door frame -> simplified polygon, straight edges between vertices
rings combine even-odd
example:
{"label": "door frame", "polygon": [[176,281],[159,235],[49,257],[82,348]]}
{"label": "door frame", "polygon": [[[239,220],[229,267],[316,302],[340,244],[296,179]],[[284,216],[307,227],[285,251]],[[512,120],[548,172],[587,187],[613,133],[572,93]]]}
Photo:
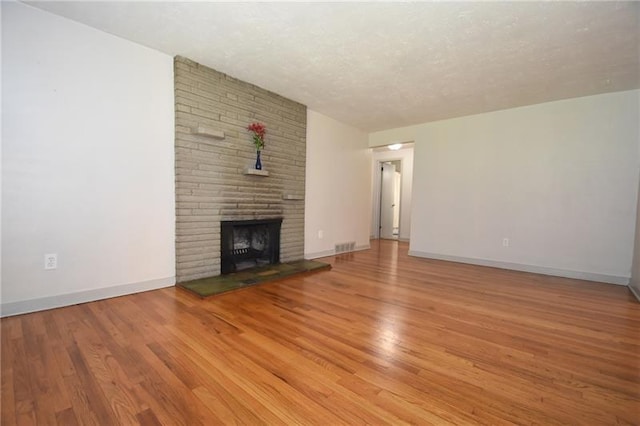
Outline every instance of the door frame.
{"label": "door frame", "polygon": [[[404,174],[403,159],[396,156],[395,159],[392,154],[389,158],[376,160],[374,168],[374,202],[373,221],[376,225],[374,235],[374,239],[381,239],[381,211],[382,169],[382,164],[388,162],[400,162],[400,181],[399,206],[398,213],[400,218],[402,218],[402,193]],[[398,236],[397,240],[400,240],[401,219],[399,219]]]}

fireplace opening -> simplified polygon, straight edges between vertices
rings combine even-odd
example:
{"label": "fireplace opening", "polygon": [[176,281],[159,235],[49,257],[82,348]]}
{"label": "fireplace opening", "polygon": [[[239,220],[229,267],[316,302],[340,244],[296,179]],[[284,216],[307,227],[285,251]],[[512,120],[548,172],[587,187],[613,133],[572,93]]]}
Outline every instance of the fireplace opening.
{"label": "fireplace opening", "polygon": [[280,233],[282,218],[273,219],[228,221],[221,221],[221,274],[226,274],[262,265],[280,263]]}

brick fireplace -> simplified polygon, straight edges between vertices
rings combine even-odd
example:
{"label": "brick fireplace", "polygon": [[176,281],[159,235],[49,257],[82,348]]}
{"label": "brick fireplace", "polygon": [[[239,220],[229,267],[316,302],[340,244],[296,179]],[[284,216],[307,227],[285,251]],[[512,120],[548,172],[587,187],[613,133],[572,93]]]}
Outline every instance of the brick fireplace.
{"label": "brick fireplace", "polygon": [[[304,202],[306,146],[306,106],[214,70],[182,57],[176,57],[174,62],[176,130],[175,146],[176,174],[176,275],[179,282],[221,274],[221,223],[233,221],[248,221],[282,219],[279,243],[280,261],[302,260],[304,252]],[[257,121],[266,124],[267,134],[262,157],[263,169],[261,173],[255,173],[251,170],[257,156],[246,125]]]}

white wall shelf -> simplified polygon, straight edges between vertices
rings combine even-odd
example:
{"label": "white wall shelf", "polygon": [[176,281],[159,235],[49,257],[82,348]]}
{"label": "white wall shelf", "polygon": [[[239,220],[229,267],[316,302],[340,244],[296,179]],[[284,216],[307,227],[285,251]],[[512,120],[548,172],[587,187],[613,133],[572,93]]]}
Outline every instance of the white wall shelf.
{"label": "white wall shelf", "polygon": [[269,176],[269,172],[265,170],[259,170],[252,168],[247,168],[244,170],[244,174],[246,175],[250,175],[266,177]]}
{"label": "white wall shelf", "polygon": [[283,200],[304,200],[304,196],[295,194],[283,194]]}
{"label": "white wall shelf", "polygon": [[195,134],[203,136],[207,136],[216,139],[223,139],[226,137],[225,136],[224,132],[220,130],[216,130],[208,127],[202,126],[198,126],[195,130]]}

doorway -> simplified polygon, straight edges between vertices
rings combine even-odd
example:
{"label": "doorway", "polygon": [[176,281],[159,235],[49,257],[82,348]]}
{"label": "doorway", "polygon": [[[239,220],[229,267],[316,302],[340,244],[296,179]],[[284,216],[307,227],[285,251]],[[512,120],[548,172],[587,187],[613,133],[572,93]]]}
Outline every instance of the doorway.
{"label": "doorway", "polygon": [[370,235],[372,239],[388,239],[409,242],[411,230],[411,215],[414,143],[410,142],[403,142],[399,148],[395,145],[372,148],[372,161],[371,165],[372,177],[371,231]]}
{"label": "doorway", "polygon": [[380,184],[378,238],[398,240],[400,233],[400,220],[401,198],[402,176],[402,160],[396,160],[392,161],[380,161]]}

